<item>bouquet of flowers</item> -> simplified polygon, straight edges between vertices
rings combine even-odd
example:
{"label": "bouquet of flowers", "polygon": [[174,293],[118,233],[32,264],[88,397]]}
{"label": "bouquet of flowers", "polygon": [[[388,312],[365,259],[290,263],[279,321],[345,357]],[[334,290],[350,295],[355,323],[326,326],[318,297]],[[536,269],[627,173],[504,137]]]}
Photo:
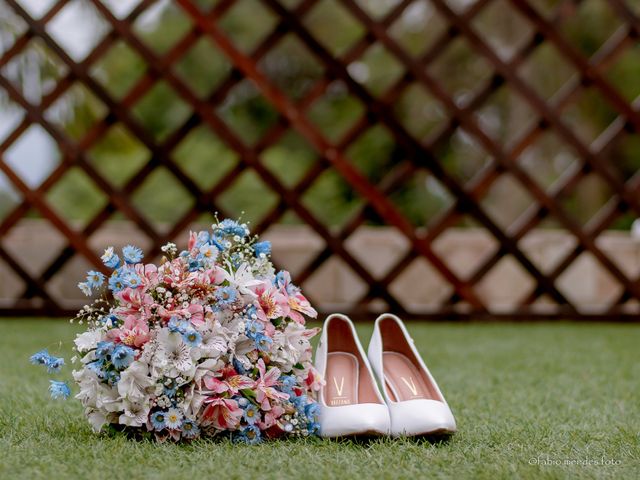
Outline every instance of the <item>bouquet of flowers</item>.
{"label": "bouquet of flowers", "polygon": [[[75,339],[76,356],[71,360],[81,365],[72,375],[80,390],[77,395],[94,430],[99,431],[106,425],[121,430],[155,436],[159,440],[190,440],[198,437],[226,435],[238,441],[252,443],[285,435],[307,436],[318,433],[318,406],[313,397],[322,383],[311,362],[312,353],[309,340],[318,330],[305,328],[305,316],[314,318],[317,314],[286,271],[275,272],[270,259],[271,244],[250,236],[247,226],[231,220],[216,221],[211,230],[190,234],[188,249],[179,253],[175,244],[170,243],[161,248],[165,255],[160,266],[143,263],[143,252],[130,245],[122,249],[122,258],[110,247],[101,258],[112,273],[108,278],[100,272],[89,272],[86,281],[78,284],[87,296],[101,290],[103,296],[77,313],[77,320],[89,327]],[[50,372],[58,372],[65,360],[50,355],[45,349],[31,357],[33,363],[45,365]],[[53,397],[68,397],[71,389],[63,382],[52,381],[50,389]]]}

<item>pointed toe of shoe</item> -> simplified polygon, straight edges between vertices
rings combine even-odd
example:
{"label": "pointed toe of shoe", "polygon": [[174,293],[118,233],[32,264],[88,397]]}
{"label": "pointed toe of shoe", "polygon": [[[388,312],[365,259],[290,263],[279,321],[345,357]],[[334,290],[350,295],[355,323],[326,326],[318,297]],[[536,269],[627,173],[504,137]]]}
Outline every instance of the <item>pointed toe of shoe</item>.
{"label": "pointed toe of shoe", "polygon": [[395,402],[389,406],[391,421],[391,427],[390,431],[393,436],[408,436],[438,434],[451,434],[456,432],[456,422],[450,409],[446,403],[434,400],[407,400],[409,401]]}
{"label": "pointed toe of shoe", "polygon": [[337,407],[332,407],[322,406],[320,418],[320,436],[328,438],[347,436],[370,435],[388,435],[390,428],[390,421],[389,412],[387,406],[383,404],[364,404],[353,405]]}

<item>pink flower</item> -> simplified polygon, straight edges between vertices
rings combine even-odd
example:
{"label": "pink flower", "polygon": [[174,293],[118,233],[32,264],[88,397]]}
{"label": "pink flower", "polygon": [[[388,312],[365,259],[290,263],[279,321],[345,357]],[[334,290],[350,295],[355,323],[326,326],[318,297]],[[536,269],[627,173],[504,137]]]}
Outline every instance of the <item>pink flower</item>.
{"label": "pink flower", "polygon": [[126,318],[122,327],[108,331],[106,336],[112,340],[120,341],[123,344],[140,348],[150,339],[149,328],[146,321],[133,315],[126,316]]}
{"label": "pink flower", "polygon": [[206,376],[203,380],[205,387],[212,392],[218,394],[226,393],[227,392],[233,395],[237,394],[241,390],[254,387],[254,381],[249,377],[237,374],[235,370],[231,368],[226,371],[223,370],[223,377],[220,379],[214,376]]}
{"label": "pink flower", "polygon": [[308,316],[312,318],[317,318],[317,311],[313,308],[311,306],[308,300],[301,293],[297,293],[293,295],[288,297],[288,304],[291,310],[289,313],[289,317],[296,322],[300,324],[304,324],[305,320],[301,313],[303,313]]}
{"label": "pink flower", "polygon": [[209,397],[203,401],[207,405],[204,410],[202,416],[204,420],[210,421],[215,428],[222,430],[231,430],[237,427],[243,414],[243,410],[235,400],[218,397]]}
{"label": "pink flower", "polygon": [[265,364],[262,358],[258,362],[257,366],[261,377],[256,382],[255,386],[256,390],[256,400],[260,405],[262,410],[267,411],[271,410],[270,400],[286,399],[290,398],[288,394],[279,391],[272,387],[278,384],[278,380],[281,373],[278,367],[271,368],[267,373]]}
{"label": "pink flower", "polygon": [[141,278],[142,282],[141,282],[144,287],[144,290],[148,289],[150,286],[154,286],[158,284],[158,270],[156,266],[152,264],[136,264],[134,268],[137,275]]}
{"label": "pink flower", "polygon": [[290,310],[289,315],[290,318],[300,324],[304,324],[306,319],[299,313],[302,313],[312,318],[317,317],[317,311],[311,307],[310,303],[301,292],[300,288],[292,284],[290,275],[288,271],[281,271],[277,277],[277,285],[280,291],[285,297]]}
{"label": "pink flower", "polygon": [[263,282],[254,289],[257,296],[257,312],[258,318],[264,322],[281,317],[286,317],[290,311],[287,298],[279,290],[272,286],[267,282]]}
{"label": "pink flower", "polygon": [[196,232],[191,231],[189,235],[188,247],[188,251],[192,251],[194,248],[197,242],[198,236]]}
{"label": "pink flower", "polygon": [[258,422],[258,426],[261,430],[265,430],[271,427],[276,424],[277,420],[285,413],[285,409],[278,405],[273,405],[270,411],[265,412],[263,421]]}
{"label": "pink flower", "polygon": [[144,317],[146,321],[150,315],[150,308],[154,303],[152,297],[144,292],[144,289],[133,289],[128,287],[114,295],[120,301],[121,305],[116,312],[119,316],[131,316],[131,315]]}

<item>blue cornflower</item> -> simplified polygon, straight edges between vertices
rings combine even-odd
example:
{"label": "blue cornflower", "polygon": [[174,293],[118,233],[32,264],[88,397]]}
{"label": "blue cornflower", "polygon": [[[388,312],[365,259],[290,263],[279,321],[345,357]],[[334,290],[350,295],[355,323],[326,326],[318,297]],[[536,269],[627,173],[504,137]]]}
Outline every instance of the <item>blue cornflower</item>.
{"label": "blue cornflower", "polygon": [[309,419],[314,419],[318,417],[319,415],[320,408],[318,404],[319,403],[313,402],[312,403],[308,403],[304,408],[304,412],[306,417]]}
{"label": "blue cornflower", "polygon": [[131,347],[124,345],[120,344],[115,346],[111,355],[111,362],[118,370],[122,370],[128,367],[132,363],[134,359],[135,351]]}
{"label": "blue cornflower", "polygon": [[237,221],[229,219],[225,219],[214,228],[225,235],[235,236],[235,235],[243,237],[249,234],[248,230],[245,225],[240,225]]}
{"label": "blue cornflower", "polygon": [[263,334],[259,333],[254,339],[256,349],[260,351],[268,351],[270,348],[273,342],[273,340],[269,337]]}
{"label": "blue cornflower", "polygon": [[144,257],[143,251],[139,248],[131,245],[127,245],[122,249],[124,259],[127,264],[132,264],[139,263]]}
{"label": "blue cornflower", "polygon": [[314,435],[319,435],[320,431],[320,424],[317,422],[311,422],[307,424],[307,430],[309,434]]}
{"label": "blue cornflower", "polygon": [[305,406],[307,405],[308,399],[306,395],[300,395],[300,396],[292,398],[291,400],[294,405],[299,412],[303,414],[305,413]]}
{"label": "blue cornflower", "polygon": [[255,256],[258,257],[263,256],[261,255],[267,256],[271,254],[271,251],[272,247],[271,242],[267,241],[263,241],[261,242],[255,243],[253,246]]}
{"label": "blue cornflower", "polygon": [[50,356],[47,361],[46,365],[48,373],[58,373],[60,370],[63,365],[64,367],[65,362],[63,358]]}
{"label": "blue cornflower", "polygon": [[35,365],[46,365],[50,357],[50,356],[47,349],[44,349],[34,354],[30,357],[30,362]]}
{"label": "blue cornflower", "polygon": [[114,347],[114,343],[106,341],[101,341],[97,344],[95,352],[96,358],[103,361],[107,359],[108,356],[112,354]]}
{"label": "blue cornflower", "polygon": [[184,342],[191,347],[197,347],[202,341],[202,337],[199,332],[192,328],[188,328],[183,334],[182,332],[182,337]]}
{"label": "blue cornflower", "polygon": [[166,427],[166,412],[162,411],[157,411],[151,414],[150,419],[152,425],[155,430],[160,431]]}
{"label": "blue cornflower", "polygon": [[199,435],[200,431],[199,427],[197,425],[193,420],[189,419],[185,419],[182,424],[182,437],[189,439],[195,438]]}
{"label": "blue cornflower", "polygon": [[247,373],[247,370],[243,365],[237,358],[233,358],[232,363],[234,368],[239,374],[243,375]]}
{"label": "blue cornflower", "polygon": [[114,271],[109,280],[108,285],[109,283],[109,288],[113,293],[117,293],[121,291],[125,288],[125,285],[119,271]]}
{"label": "blue cornflower", "polygon": [[71,392],[69,387],[65,382],[50,380],[50,384],[49,391],[53,399],[61,398],[66,399],[70,396]]}
{"label": "blue cornflower", "polygon": [[104,252],[101,259],[106,267],[110,268],[115,269],[120,266],[120,259],[118,255],[114,251],[114,247],[108,247]]}
{"label": "blue cornflower", "polygon": [[296,376],[291,375],[280,376],[281,388],[283,392],[293,396],[293,389],[297,383]]}
{"label": "blue cornflower", "polygon": [[198,248],[202,246],[207,245],[210,243],[210,234],[206,231],[200,231],[197,236],[196,245]]}
{"label": "blue cornflower", "polygon": [[184,334],[190,327],[190,323],[185,320],[180,319],[179,317],[173,316],[168,323],[167,326],[169,328],[170,332]]}
{"label": "blue cornflower", "polygon": [[89,271],[87,274],[86,281],[87,285],[92,289],[96,289],[101,287],[104,283],[105,275],[100,272],[96,271]]}
{"label": "blue cornflower", "polygon": [[105,380],[106,380],[108,384],[112,386],[117,385],[121,378],[119,372],[112,370],[105,372]]}
{"label": "blue cornflower", "polygon": [[258,427],[254,425],[248,425],[241,430],[238,436],[238,440],[242,441],[248,444],[255,444],[260,443],[261,439],[261,433]]}
{"label": "blue cornflower", "polygon": [[260,412],[258,408],[253,404],[249,403],[244,410],[243,417],[248,424],[253,425],[260,420]]}
{"label": "blue cornflower", "polygon": [[244,316],[245,316],[250,319],[256,319],[257,317],[257,310],[255,306],[254,305],[250,305],[245,308],[244,312]]}
{"label": "blue cornflower", "polygon": [[246,323],[245,332],[246,336],[254,340],[256,339],[257,335],[264,333],[264,325],[259,321],[255,320],[251,320]]}
{"label": "blue cornflower", "polygon": [[86,368],[91,371],[95,373],[98,378],[104,379],[106,374],[107,373],[103,370],[104,364],[104,362],[100,360],[97,360],[86,364]]}
{"label": "blue cornflower", "polygon": [[230,286],[223,286],[216,289],[214,295],[219,307],[231,305],[236,301],[237,297],[237,292],[235,288]]}
{"label": "blue cornflower", "polygon": [[167,396],[171,398],[175,397],[175,396],[177,392],[177,388],[175,385],[172,387],[167,387],[165,386],[163,393]]}
{"label": "blue cornflower", "polygon": [[134,289],[140,286],[141,282],[141,277],[133,271],[126,271],[122,276],[122,283],[126,286]]}

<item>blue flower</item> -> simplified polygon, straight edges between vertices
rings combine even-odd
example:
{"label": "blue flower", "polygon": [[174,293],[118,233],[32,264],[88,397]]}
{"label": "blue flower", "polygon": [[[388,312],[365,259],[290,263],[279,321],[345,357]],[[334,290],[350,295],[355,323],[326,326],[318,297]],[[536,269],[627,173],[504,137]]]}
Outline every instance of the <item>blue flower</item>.
{"label": "blue flower", "polygon": [[109,385],[113,386],[117,385],[120,380],[120,375],[117,371],[111,370],[105,373],[105,379]]}
{"label": "blue flower", "polygon": [[255,320],[251,320],[246,323],[245,333],[248,338],[255,340],[258,335],[264,333],[264,325],[259,321]]}
{"label": "blue flower", "polygon": [[53,399],[61,398],[66,399],[70,396],[71,392],[69,387],[65,382],[50,380],[50,384],[49,391]]}
{"label": "blue flower", "polygon": [[255,444],[260,443],[261,439],[261,433],[258,427],[254,425],[248,425],[241,430],[237,438],[239,440],[245,443],[250,444]]}
{"label": "blue flower", "polygon": [[307,424],[307,430],[309,434],[314,435],[319,435],[320,431],[320,424],[317,422],[311,422]]}
{"label": "blue flower", "polygon": [[109,268],[115,269],[120,266],[120,259],[118,255],[114,253],[114,248],[109,246],[105,251],[101,258],[105,266]]}
{"label": "blue flower", "polygon": [[216,299],[218,306],[223,308],[226,306],[232,305],[237,299],[237,293],[236,289],[230,286],[224,286],[216,289],[214,295]]}
{"label": "blue flower", "polygon": [[297,383],[296,377],[292,375],[286,375],[280,377],[281,389],[283,392],[288,394],[291,396],[295,396],[293,390]]}
{"label": "blue flower", "polygon": [[134,289],[140,286],[141,282],[141,277],[132,271],[128,271],[122,275],[122,283],[126,286]]}
{"label": "blue flower", "polygon": [[199,248],[200,247],[210,244],[210,234],[206,231],[200,231],[197,236],[197,238],[195,246]]}
{"label": "blue flower", "polygon": [[305,413],[305,406],[307,405],[308,399],[306,395],[300,395],[300,396],[292,398],[291,400],[292,402],[295,406],[298,411],[303,414]]}
{"label": "blue flower", "polygon": [[100,272],[96,271],[89,271],[87,274],[86,281],[87,285],[92,289],[96,289],[101,287],[104,283],[105,275]]}
{"label": "blue flower", "polygon": [[306,417],[309,419],[316,419],[319,415],[320,408],[319,407],[318,403],[314,402],[310,403],[308,403],[304,408],[304,412]]}
{"label": "blue flower", "polygon": [[113,293],[117,293],[123,290],[125,287],[123,280],[118,271],[115,271],[111,276],[109,280],[109,288]]}
{"label": "blue flower", "polygon": [[258,408],[253,404],[249,403],[244,410],[243,417],[248,424],[253,425],[260,420],[260,412]]}
{"label": "blue flower", "polygon": [[30,357],[30,362],[35,365],[42,365],[47,367],[48,373],[58,373],[65,362],[63,358],[59,357],[52,356],[48,353],[47,349],[43,349]]}
{"label": "blue flower", "polygon": [[246,369],[241,362],[236,359],[238,358],[233,358],[232,363],[234,368],[239,374],[243,375],[247,373]]}
{"label": "blue flower", "polygon": [[190,439],[194,438],[198,436],[200,432],[199,428],[194,421],[189,419],[185,419],[182,424],[182,436],[185,438]]}
{"label": "blue flower", "polygon": [[111,354],[111,362],[118,370],[122,370],[126,368],[133,362],[134,358],[135,351],[130,347],[125,345],[119,344],[113,350]]}
{"label": "blue flower", "polygon": [[48,373],[58,373],[60,370],[63,365],[64,367],[65,362],[63,358],[50,356],[47,361],[46,365]]}
{"label": "blue flower", "polygon": [[256,319],[257,317],[257,310],[255,306],[256,305],[250,305],[245,308],[244,315],[245,316],[250,319]]}
{"label": "blue flower", "polygon": [[202,338],[199,332],[192,328],[190,328],[183,333],[182,332],[182,337],[185,343],[191,347],[196,347],[201,344]]}
{"label": "blue flower", "polygon": [[47,349],[44,349],[34,354],[30,357],[30,362],[35,365],[46,365],[50,356]]}
{"label": "blue flower", "polygon": [[152,425],[155,430],[160,431],[166,427],[166,412],[162,411],[157,411],[151,414],[150,419]]}
{"label": "blue flower", "polygon": [[96,358],[103,361],[107,359],[108,356],[112,354],[114,347],[114,343],[106,341],[101,341],[97,344],[95,352]]}
{"label": "blue flower", "polygon": [[263,256],[261,255],[267,256],[271,254],[271,251],[272,247],[271,242],[267,241],[263,241],[261,242],[255,243],[253,246],[255,256],[258,257]]}
{"label": "blue flower", "polygon": [[104,365],[104,362],[100,360],[97,360],[86,364],[86,368],[95,373],[97,377],[102,379],[105,378],[106,373],[103,369]]}
{"label": "blue flower", "polygon": [[122,249],[124,259],[127,264],[133,264],[138,263],[144,258],[143,251],[139,248],[131,245],[127,245]]}
{"label": "blue flower", "polygon": [[175,316],[172,316],[169,321],[167,325],[170,331],[170,332],[184,334],[190,327],[190,323]]}
{"label": "blue flower", "polygon": [[240,225],[237,221],[229,219],[225,219],[216,226],[215,228],[217,232],[220,232],[225,235],[234,236],[238,236],[243,237],[249,234],[248,230],[245,225]]}
{"label": "blue flower", "polygon": [[256,349],[260,351],[268,351],[270,348],[273,342],[273,340],[269,337],[260,333],[259,332],[254,339]]}
{"label": "blue flower", "polygon": [[175,396],[177,392],[177,388],[178,387],[174,386],[170,388],[165,386],[163,393],[167,396],[171,398],[175,397]]}

